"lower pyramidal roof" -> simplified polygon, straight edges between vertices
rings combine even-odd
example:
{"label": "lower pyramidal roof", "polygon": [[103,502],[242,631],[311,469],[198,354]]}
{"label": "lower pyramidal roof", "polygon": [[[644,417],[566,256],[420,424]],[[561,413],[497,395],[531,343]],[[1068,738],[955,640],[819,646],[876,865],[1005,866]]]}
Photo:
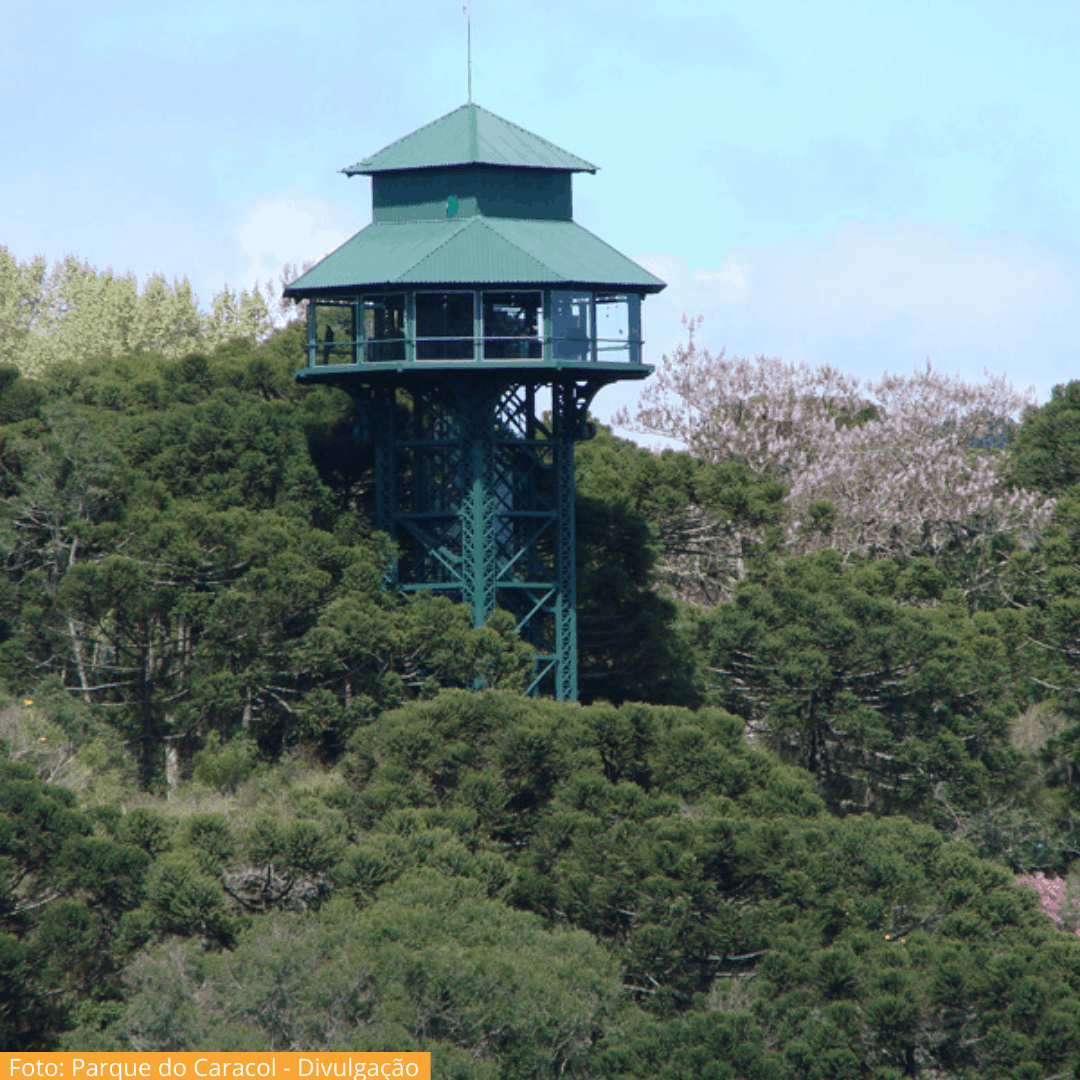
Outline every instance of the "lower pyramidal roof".
{"label": "lower pyramidal roof", "polygon": [[372,223],[284,289],[286,298],[373,285],[528,283],[551,285],[593,285],[630,288],[647,292],[660,292],[665,283],[572,220],[545,220],[475,217],[454,221]]}

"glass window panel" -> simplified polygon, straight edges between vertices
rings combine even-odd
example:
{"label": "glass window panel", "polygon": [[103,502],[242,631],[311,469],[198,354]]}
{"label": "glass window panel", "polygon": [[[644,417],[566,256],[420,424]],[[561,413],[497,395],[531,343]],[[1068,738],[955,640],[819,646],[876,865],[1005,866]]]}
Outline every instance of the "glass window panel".
{"label": "glass window panel", "polygon": [[355,352],[355,325],[356,305],[352,303],[323,303],[314,303],[314,317],[315,365],[339,365],[356,363]]}
{"label": "glass window panel", "polygon": [[484,292],[483,298],[484,360],[537,360],[542,358],[542,344],[540,336],[542,292]]}
{"label": "glass window panel", "polygon": [[625,295],[596,295],[597,359],[602,362],[626,362],[630,360],[629,337],[629,298]]}
{"label": "glass window panel", "polygon": [[471,360],[473,356],[473,294],[465,292],[446,293],[416,293],[416,347],[418,360]]}
{"label": "glass window panel", "polygon": [[591,294],[555,290],[552,294],[552,355],[555,360],[585,362],[589,361],[592,335],[591,320]]}
{"label": "glass window panel", "polygon": [[365,358],[368,362],[385,363],[405,361],[405,294],[388,294],[363,297],[361,301],[361,323],[362,335],[365,342]]}

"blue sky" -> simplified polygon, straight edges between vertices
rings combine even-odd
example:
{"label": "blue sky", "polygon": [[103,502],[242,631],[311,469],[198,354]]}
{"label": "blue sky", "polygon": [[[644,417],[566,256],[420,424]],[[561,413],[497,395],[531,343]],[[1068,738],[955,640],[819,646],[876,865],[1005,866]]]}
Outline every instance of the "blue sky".
{"label": "blue sky", "polygon": [[[1046,398],[1052,385],[1080,373],[1080,9],[1075,0],[1024,5],[977,0],[730,3],[472,0],[473,100],[601,166],[575,180],[575,217],[584,225],[670,282],[643,310],[650,360],[680,341],[682,313],[706,315],[701,339],[711,347],[835,365],[867,378],[925,363],[977,379],[985,366]],[[0,77],[9,106],[0,122],[0,239],[19,257],[73,253],[99,267],[189,277],[204,303],[225,281],[235,286],[273,277],[281,263],[324,255],[370,220],[370,185],[336,171],[464,102],[466,25],[459,0],[308,2],[217,0],[22,4],[0,0]],[[602,416],[634,391],[618,387],[597,401]]]}

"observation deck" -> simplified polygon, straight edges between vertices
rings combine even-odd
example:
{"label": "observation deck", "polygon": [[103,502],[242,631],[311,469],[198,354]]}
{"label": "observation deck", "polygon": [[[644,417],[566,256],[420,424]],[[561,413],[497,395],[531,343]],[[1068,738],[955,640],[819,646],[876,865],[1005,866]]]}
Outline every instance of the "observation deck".
{"label": "observation deck", "polygon": [[562,372],[587,374],[601,385],[617,379],[642,379],[652,371],[642,361],[641,300],[665,283],[572,220],[572,173],[596,171],[591,164],[470,102],[342,172],[372,177],[372,223],[290,285],[285,296],[309,301],[307,364],[296,376],[303,381],[381,380],[415,371],[520,370],[526,378]]}

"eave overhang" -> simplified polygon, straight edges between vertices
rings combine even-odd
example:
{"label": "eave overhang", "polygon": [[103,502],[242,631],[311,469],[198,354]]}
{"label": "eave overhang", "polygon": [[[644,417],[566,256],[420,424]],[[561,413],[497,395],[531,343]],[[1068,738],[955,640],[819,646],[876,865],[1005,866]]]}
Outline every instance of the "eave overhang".
{"label": "eave overhang", "polygon": [[455,286],[502,284],[535,284],[542,287],[606,287],[656,294],[667,284],[573,221],[474,217],[457,221],[388,222],[369,225],[287,287],[283,295],[295,299],[373,287]]}

